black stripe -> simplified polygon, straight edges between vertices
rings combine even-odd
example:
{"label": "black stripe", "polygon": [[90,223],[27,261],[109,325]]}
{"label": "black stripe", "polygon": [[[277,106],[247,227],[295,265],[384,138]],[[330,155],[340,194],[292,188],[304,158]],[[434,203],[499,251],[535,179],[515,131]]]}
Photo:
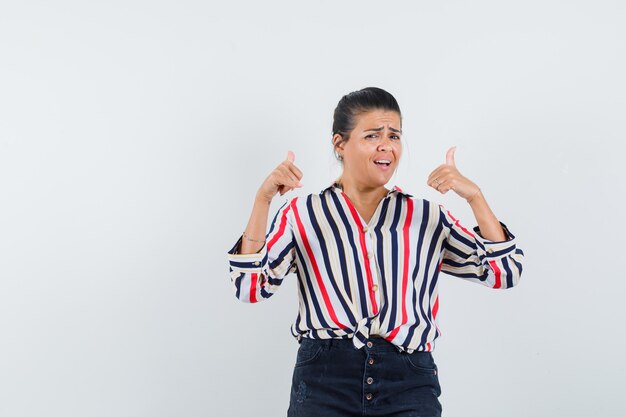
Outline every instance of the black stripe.
{"label": "black stripe", "polygon": [[[412,281],[414,284],[420,268],[427,269],[428,265],[421,266],[420,261],[420,255],[426,234],[426,230],[430,217],[430,212],[429,208],[431,203],[426,200],[422,200],[422,207],[420,223],[419,236],[415,253],[415,266],[411,274]],[[412,309],[416,323],[408,329],[407,336],[404,341],[406,345],[412,340],[415,330],[419,325],[421,321],[420,320],[419,313],[416,307],[416,300],[417,294],[415,290],[415,285],[413,285],[412,298]],[[417,211],[415,207],[413,211]]]}
{"label": "black stripe", "polygon": [[308,220],[310,220],[312,228],[316,235],[320,246],[323,263],[328,274],[328,278],[335,293],[351,324],[355,325],[357,321],[352,313],[349,305],[341,294],[334,275],[328,253],[328,248],[314,211],[312,204],[312,195],[309,195],[306,201],[306,203],[308,214]]}
{"label": "black stripe", "polygon": [[345,261],[346,255],[339,230],[339,225],[335,221],[330,211],[326,197],[322,195],[320,198],[322,209],[325,214],[325,217],[329,224],[335,240],[338,253],[338,257],[340,261],[340,266],[343,279],[344,288],[349,298],[350,302],[355,302],[352,299],[351,289],[347,264]]}
{"label": "black stripe", "polygon": [[286,258],[288,253],[295,247],[295,243],[294,240],[291,240],[275,259],[271,262],[269,263],[269,267],[270,269],[274,269],[284,262],[285,258]]}
{"label": "black stripe", "polygon": [[[390,203],[390,198],[386,197],[381,208],[378,221],[374,228],[376,239],[376,252],[378,255],[378,268],[380,272],[380,282],[378,283],[379,289],[382,295],[380,298],[382,305],[379,311],[379,317],[384,318],[388,307],[388,295],[386,281],[384,255],[383,244],[382,227],[386,220],[388,207]],[[394,260],[397,262],[396,256],[392,256],[392,263]]]}
{"label": "black stripe", "polygon": [[[405,199],[395,199],[395,207],[393,220],[389,230],[390,232],[390,236],[392,259],[392,275],[390,288],[392,295],[390,318],[386,333],[392,332],[395,327],[396,321],[395,317],[397,313],[398,294],[401,290],[401,283],[399,283],[398,268],[398,264],[400,256],[398,246],[399,248],[398,235],[398,226],[403,207],[406,203]],[[385,304],[385,314],[388,308]],[[385,315],[381,313],[381,317],[385,317]]]}
{"label": "black stripe", "polygon": [[[427,292],[429,268],[431,265],[430,263],[423,268],[422,269],[422,280],[418,302],[421,313],[426,325],[424,332],[423,330],[420,345],[425,346],[427,342],[427,336],[432,328],[430,304],[430,297],[432,292],[428,294],[429,302],[428,312],[424,311],[423,302]],[[439,222],[433,233],[433,237],[431,238],[426,258],[432,262],[436,259],[435,254],[438,243],[438,238],[443,232],[443,226]]]}
{"label": "black stripe", "polygon": [[[353,227],[350,221],[349,221],[335,192],[331,192],[331,197],[342,220],[350,246],[352,250],[353,259],[358,260],[359,258],[358,252],[354,237]],[[366,291],[364,285],[364,277],[360,262],[356,262],[355,268],[357,281],[361,312],[362,317],[366,317],[368,315],[367,306]]]}
{"label": "black stripe", "polygon": [[506,258],[502,258],[502,264],[506,273],[506,288],[510,288],[513,287],[513,279],[512,272],[508,264],[508,258],[504,257]]}
{"label": "black stripe", "polygon": [[266,237],[270,235],[274,230],[277,225],[277,222],[279,214],[281,214],[282,210],[289,202],[289,200],[286,200],[280,207],[276,212],[271,222],[271,225]]}
{"label": "black stripe", "polygon": [[[301,294],[305,303],[306,321],[307,327],[312,330],[314,327],[311,321],[309,303],[307,299],[304,287],[304,284],[306,284],[311,294],[311,300],[310,304],[313,304],[315,310],[321,324],[325,327],[329,327],[321,313],[319,303],[317,302],[315,293],[313,289],[310,281],[310,277],[308,272],[308,268],[303,268],[303,277],[301,274],[299,277],[299,281]],[[304,265],[304,258],[301,253],[299,247],[296,247],[297,254]]]}

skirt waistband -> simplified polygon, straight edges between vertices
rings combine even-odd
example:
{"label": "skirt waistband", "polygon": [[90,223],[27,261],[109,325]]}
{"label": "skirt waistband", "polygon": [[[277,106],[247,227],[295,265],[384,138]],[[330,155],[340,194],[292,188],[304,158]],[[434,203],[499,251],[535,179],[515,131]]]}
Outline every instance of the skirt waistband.
{"label": "skirt waistband", "polygon": [[[357,350],[351,338],[345,338],[341,339],[337,338],[325,339],[316,339],[304,337],[300,339],[300,345],[320,345],[327,349],[346,349]],[[397,346],[383,338],[378,336],[372,336],[366,341],[365,345],[362,349],[381,352],[387,351],[392,352],[398,352],[402,350]]]}

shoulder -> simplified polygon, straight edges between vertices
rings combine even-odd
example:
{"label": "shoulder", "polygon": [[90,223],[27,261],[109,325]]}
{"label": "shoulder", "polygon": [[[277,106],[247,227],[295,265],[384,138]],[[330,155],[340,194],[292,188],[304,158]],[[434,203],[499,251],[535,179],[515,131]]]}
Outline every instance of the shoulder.
{"label": "shoulder", "polygon": [[399,196],[409,201],[409,199],[414,207],[422,207],[429,210],[439,210],[441,205],[439,203],[423,198],[412,196],[400,195]]}
{"label": "shoulder", "polygon": [[290,215],[292,214],[294,210],[301,210],[307,205],[307,201],[318,198],[319,199],[320,195],[315,194],[311,193],[312,194],[292,195],[284,195],[277,199],[277,203],[278,211]]}
{"label": "shoulder", "polygon": [[438,202],[423,198],[412,196],[408,196],[399,194],[397,198],[402,198],[407,204],[406,210],[412,212],[413,223],[420,224],[426,222],[434,225],[435,224],[441,223],[444,216],[444,212],[445,208]]}

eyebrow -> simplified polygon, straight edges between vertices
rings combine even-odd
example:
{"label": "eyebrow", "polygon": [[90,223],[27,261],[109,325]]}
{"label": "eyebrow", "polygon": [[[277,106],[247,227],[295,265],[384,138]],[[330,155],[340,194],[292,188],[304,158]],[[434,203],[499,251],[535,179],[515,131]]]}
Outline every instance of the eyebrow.
{"label": "eyebrow", "polygon": [[[378,128],[374,128],[365,130],[365,132],[372,131],[377,131],[375,132],[381,131],[385,128],[382,126]],[[402,132],[401,128],[400,130],[390,127],[389,129],[394,132],[400,133],[401,134]]]}

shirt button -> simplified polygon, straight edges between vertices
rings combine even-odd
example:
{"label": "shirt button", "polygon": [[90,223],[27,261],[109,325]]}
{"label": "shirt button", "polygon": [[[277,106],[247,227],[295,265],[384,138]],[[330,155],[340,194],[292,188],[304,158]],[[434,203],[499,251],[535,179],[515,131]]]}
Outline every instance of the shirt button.
{"label": "shirt button", "polygon": [[367,393],[366,395],[366,399],[368,400],[372,400],[373,396],[371,393]]}
{"label": "shirt button", "polygon": [[259,261],[255,261],[254,264],[255,266],[259,266],[260,264],[260,262]]}
{"label": "shirt button", "polygon": [[366,226],[365,225],[362,229],[363,232],[367,232],[368,231],[368,227]]}
{"label": "shirt button", "polygon": [[370,251],[370,252],[367,253],[368,258],[372,258],[374,255],[374,253]]}
{"label": "shirt button", "polygon": [[375,364],[374,363],[374,359],[373,358],[369,358],[368,360],[368,364],[371,365]]}
{"label": "shirt button", "polygon": [[488,248],[487,251],[487,253],[493,253],[493,249],[492,248]]}
{"label": "shirt button", "polygon": [[379,285],[375,284],[372,286],[372,290],[375,291],[377,291],[379,287],[377,286]]}
{"label": "shirt button", "polygon": [[368,348],[372,348],[373,344],[371,341],[368,341],[366,345],[367,345]]}
{"label": "shirt button", "polygon": [[373,379],[372,377],[368,377],[367,380],[367,384],[371,384],[373,383]]}

